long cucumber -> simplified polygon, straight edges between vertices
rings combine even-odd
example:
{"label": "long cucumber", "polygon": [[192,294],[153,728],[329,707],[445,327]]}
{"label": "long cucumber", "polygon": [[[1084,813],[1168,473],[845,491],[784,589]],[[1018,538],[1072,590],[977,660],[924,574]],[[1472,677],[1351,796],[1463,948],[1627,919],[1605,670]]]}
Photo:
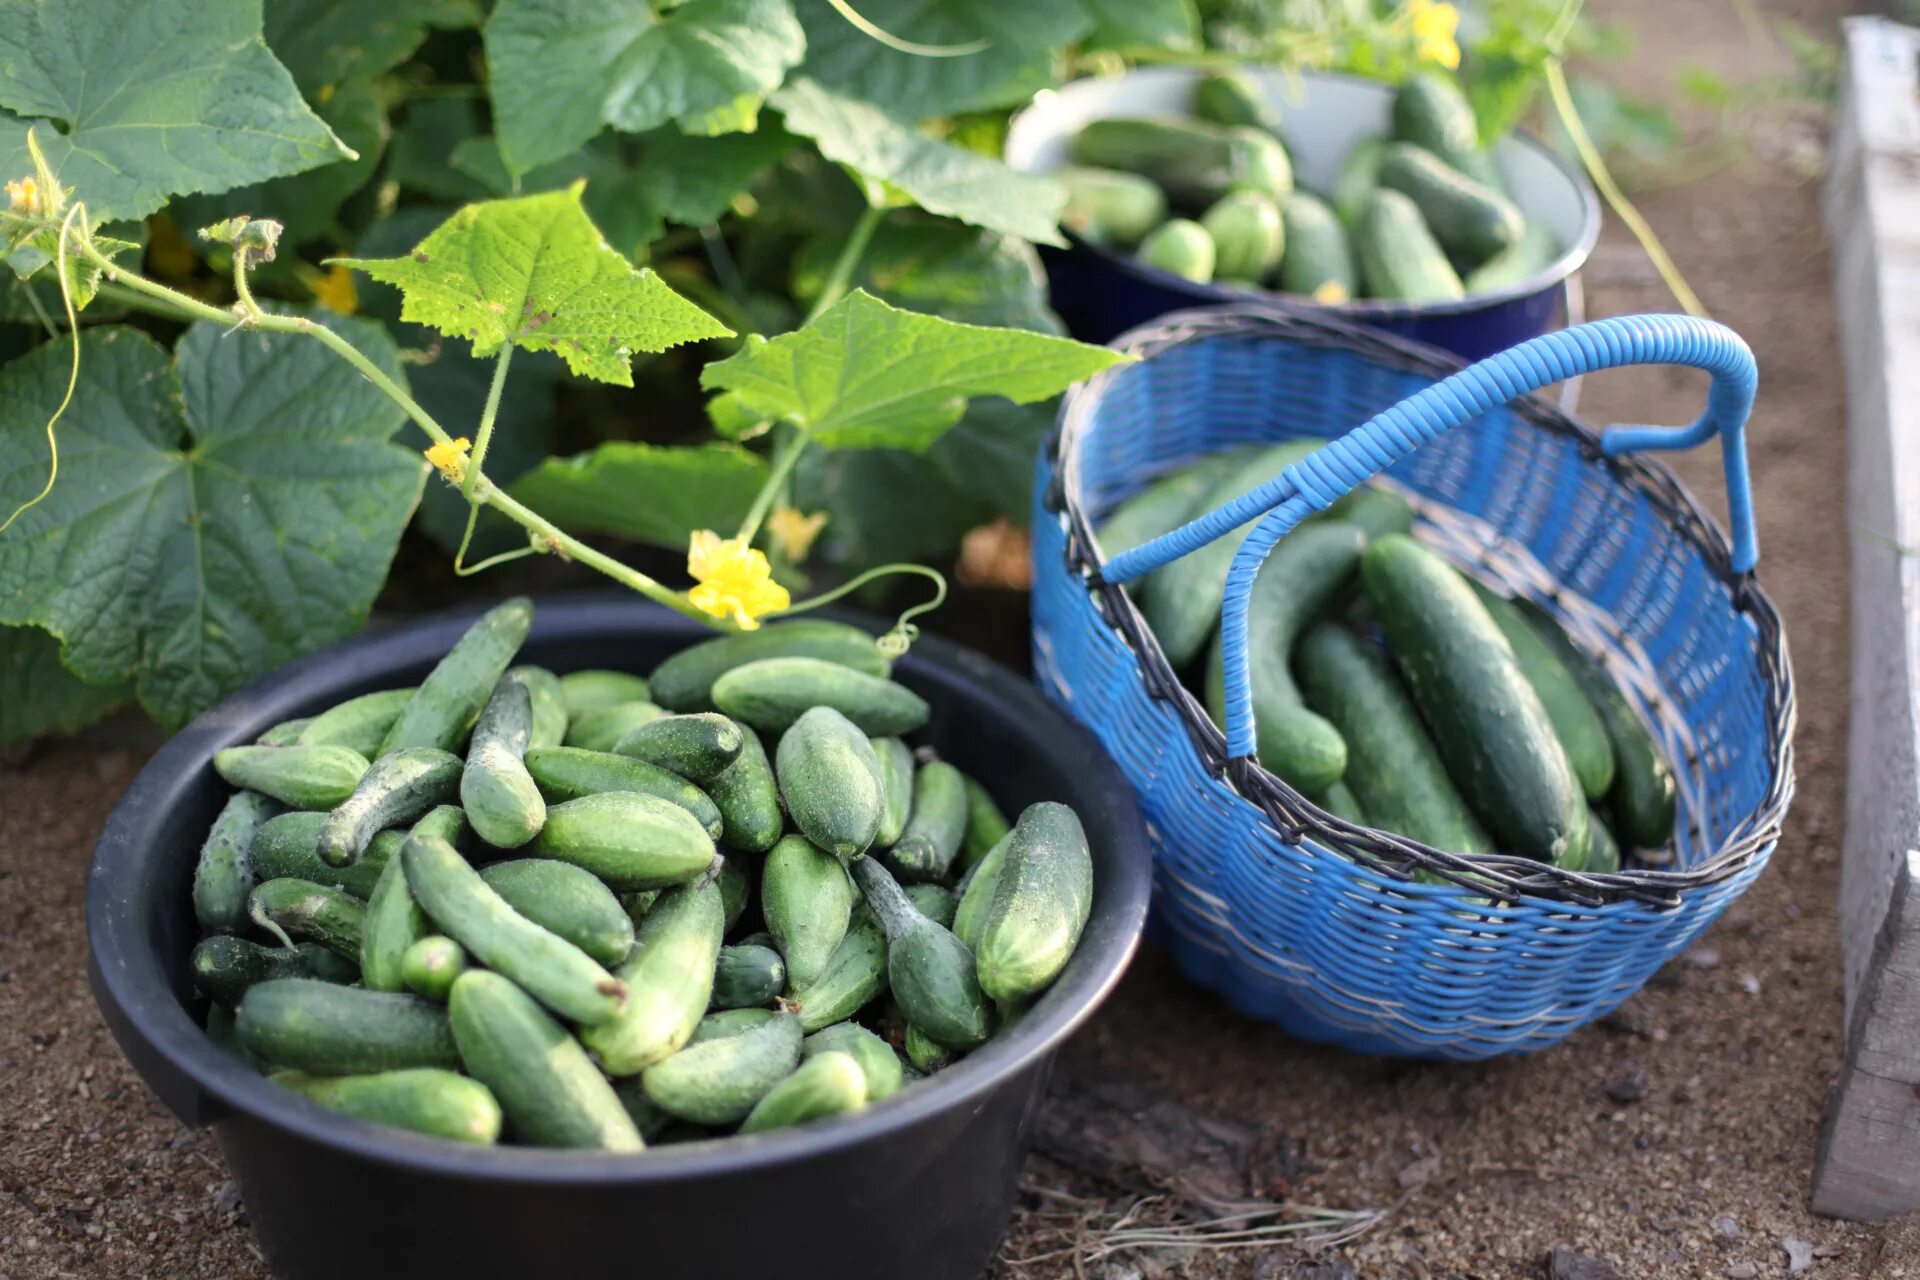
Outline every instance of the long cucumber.
{"label": "long cucumber", "polygon": [[524,682],[502,678],[477,720],[459,784],[460,802],[470,824],[484,841],[499,848],[514,849],[530,841],[545,822],[546,802],[522,759],[533,737],[533,707],[530,689]]}
{"label": "long cucumber", "polygon": [[[993,885],[993,895],[980,922],[974,951],[979,988],[989,997],[1002,1001],[1024,1000],[1047,988],[1071,957],[1090,914],[1093,895],[1093,867],[1084,829],[1071,807],[1044,801],[1024,810],[1011,833]],[[909,1010],[913,1023],[941,1043],[963,1048],[965,1043],[943,1035],[941,1029]]]}
{"label": "long cucumber", "polygon": [[639,923],[633,952],[617,973],[630,992],[624,1007],[609,1021],[583,1030],[581,1039],[610,1076],[633,1075],[678,1051],[688,1041],[709,1003],[724,927],[718,884],[706,879],[663,893]]}
{"label": "long cucumber", "polygon": [[524,640],[532,623],[533,605],[524,597],[515,597],[484,613],[456,642],[409,698],[382,741],[379,755],[413,747],[429,747],[450,752],[458,747]]}

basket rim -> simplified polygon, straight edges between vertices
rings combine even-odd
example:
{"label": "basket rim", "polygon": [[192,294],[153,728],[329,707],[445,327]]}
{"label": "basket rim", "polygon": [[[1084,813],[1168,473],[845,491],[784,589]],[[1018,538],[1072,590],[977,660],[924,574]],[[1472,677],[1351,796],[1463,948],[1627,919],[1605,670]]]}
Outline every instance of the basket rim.
{"label": "basket rim", "polygon": [[[1383,875],[1410,884],[1424,871],[1482,899],[1542,899],[1590,907],[1631,901],[1667,911],[1681,905],[1683,895],[1734,878],[1776,845],[1795,787],[1792,757],[1798,698],[1779,610],[1751,572],[1733,570],[1730,545],[1722,528],[1666,465],[1643,456],[1606,457],[1596,431],[1536,392],[1513,400],[1509,408],[1531,426],[1574,441],[1586,461],[1606,467],[1616,482],[1639,493],[1727,589],[1729,606],[1755,626],[1756,663],[1766,689],[1770,779],[1760,800],[1703,861],[1684,869],[1640,868],[1597,874],[1566,870],[1515,855],[1449,853],[1388,832],[1354,825],[1326,811],[1252,759],[1229,759],[1224,734],[1174,672],[1130,594],[1103,578],[1104,558],[1082,502],[1077,449],[1095,406],[1130,365],[1117,365],[1070,389],[1043,449],[1053,475],[1043,495],[1043,507],[1064,524],[1066,569],[1084,582],[1104,620],[1134,655],[1149,696],[1170,705],[1211,777],[1262,812],[1289,847],[1310,839]],[[1177,346],[1228,336],[1267,336],[1310,347],[1349,352],[1391,369],[1439,380],[1471,364],[1453,354],[1329,315],[1257,301],[1173,311],[1116,338],[1113,348],[1145,359]]]}

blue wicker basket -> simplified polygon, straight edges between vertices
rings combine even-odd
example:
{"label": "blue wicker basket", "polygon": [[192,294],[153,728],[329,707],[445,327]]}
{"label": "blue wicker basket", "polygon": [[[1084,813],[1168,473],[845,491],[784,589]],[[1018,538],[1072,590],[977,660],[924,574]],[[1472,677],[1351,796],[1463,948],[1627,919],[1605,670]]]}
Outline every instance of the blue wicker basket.
{"label": "blue wicker basket", "polygon": [[[1181,312],[1120,339],[1141,361],[1113,369],[1071,393],[1040,464],[1034,526],[1033,649],[1043,687],[1099,736],[1140,794],[1156,849],[1156,928],[1184,971],[1246,1011],[1302,1036],[1368,1052],[1470,1060],[1543,1047],[1617,1006],[1708,926],[1765,866],[1792,793],[1793,683],[1778,614],[1752,576],[1756,555],[1742,431],[1756,387],[1752,355],[1737,336],[1714,323],[1663,315],[1602,321],[1537,338],[1464,370],[1455,358],[1323,316],[1253,306]],[[1422,540],[1494,587],[1538,601],[1613,675],[1653,728],[1678,774],[1680,808],[1672,845],[1609,874],[1582,874],[1507,855],[1461,856],[1342,822],[1257,765],[1243,643],[1248,589],[1268,549],[1296,523],[1376,475],[1414,503]],[[1228,693],[1225,736],[1176,676],[1121,584],[1258,517],[1229,574],[1223,621]],[[1118,503],[1174,467],[1229,447],[1302,435],[1338,438],[1261,490],[1108,563],[1092,530]],[[1600,436],[1531,392],[1577,374],[1640,362],[1689,365],[1713,374],[1706,413],[1689,428],[1617,427]],[[1700,444],[1719,434],[1728,477],[1731,543],[1666,468],[1626,454]]]}

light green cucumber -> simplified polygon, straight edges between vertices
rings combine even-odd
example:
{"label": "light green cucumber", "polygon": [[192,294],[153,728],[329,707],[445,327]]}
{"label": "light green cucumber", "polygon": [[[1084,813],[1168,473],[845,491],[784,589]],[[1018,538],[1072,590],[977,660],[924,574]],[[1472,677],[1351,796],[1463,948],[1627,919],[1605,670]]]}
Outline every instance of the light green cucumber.
{"label": "light green cucumber", "polygon": [[603,965],[618,965],[631,952],[634,936],[634,925],[615,895],[597,877],[575,865],[545,858],[528,858],[493,863],[479,871],[480,879],[518,913],[569,942]]}
{"label": "light green cucumber", "polygon": [[278,805],[268,797],[249,791],[242,791],[231,797],[222,809],[198,855],[192,885],[192,899],[196,920],[204,932],[235,933],[242,931],[247,923],[247,898],[255,880],[250,853],[259,828],[274,815]]}
{"label": "light green cucumber", "polygon": [[547,820],[532,849],[539,856],[570,862],[595,874],[617,891],[645,890],[683,884],[705,873],[717,855],[714,842],[698,819],[682,807],[653,795],[623,791],[591,795],[549,807]]}
{"label": "light green cucumber", "polygon": [[723,911],[718,885],[708,878],[664,892],[639,923],[633,952],[617,973],[630,993],[625,1005],[611,1021],[582,1030],[582,1041],[609,1075],[634,1075],[684,1047],[709,1005],[717,960],[724,932]]}
{"label": "light green cucumber", "polygon": [[807,1060],[828,1052],[845,1052],[858,1063],[866,1083],[868,1101],[877,1102],[897,1092],[903,1083],[901,1063],[893,1048],[872,1031],[853,1022],[840,1022],[807,1036],[803,1042],[802,1054]]}
{"label": "light green cucumber", "polygon": [[428,934],[428,922],[409,887],[399,850],[414,835],[434,836],[451,844],[459,839],[466,826],[463,811],[454,805],[442,805],[422,816],[409,833],[383,832],[376,842],[397,840],[371,896],[363,922],[359,959],[365,984],[371,989],[396,991],[408,988],[404,958],[413,945]]}
{"label": "light green cucumber", "polygon": [[1281,131],[1281,118],[1278,110],[1251,75],[1240,67],[1224,67],[1205,74],[1195,85],[1193,111],[1197,119],[1224,126],[1252,126],[1278,136]]}
{"label": "light green cucumber", "polygon": [[846,934],[856,893],[841,862],[802,836],[790,836],[780,840],[767,855],[761,878],[762,913],[776,946],[785,961],[789,985],[796,990],[810,986],[824,970],[827,962]]}
{"label": "light green cucumber", "polygon": [[214,770],[232,787],[258,792],[295,809],[314,810],[331,809],[349,797],[368,768],[367,758],[346,747],[297,745],[281,747],[250,745],[222,749],[213,755]]}
{"label": "light green cucumber", "polygon": [[1257,191],[1239,190],[1228,193],[1204,212],[1200,220],[1215,248],[1214,279],[1226,282],[1255,285],[1280,265],[1286,245],[1284,222],[1279,204],[1270,196]]}
{"label": "light green cucumber", "polygon": [[361,933],[366,907],[357,899],[337,889],[304,880],[282,878],[260,882],[248,895],[248,916],[256,925],[291,945],[296,938],[314,941],[344,958],[358,962]]}
{"label": "light green cucumber", "polygon": [[189,968],[195,986],[217,1003],[231,1007],[236,1006],[249,988],[261,982],[284,977],[301,977],[348,985],[358,979],[358,966],[316,943],[302,942],[291,948],[267,947],[248,940],[227,935],[213,935],[198,942],[190,956]]}
{"label": "light green cucumber", "polygon": [[880,791],[879,764],[865,731],[831,706],[819,706],[808,711],[780,738],[775,761],[776,777],[791,820],[810,841],[846,862],[861,857],[872,845],[882,817],[883,799]]}
{"label": "light green cucumber", "polygon": [[959,861],[964,870],[970,870],[1005,837],[1012,826],[991,794],[973,777],[965,776],[969,813]]}
{"label": "light green cucumber", "polygon": [[269,746],[287,746],[296,744],[299,735],[312,721],[313,717],[298,717],[272,725],[255,740],[258,745]]}
{"label": "light green cucumber", "polygon": [[766,1131],[801,1124],[861,1109],[867,1102],[866,1079],[857,1060],[842,1051],[827,1051],[803,1062],[799,1068],[775,1085],[751,1110],[738,1131],[743,1134]]}
{"label": "light green cucumber", "polygon": [[655,1104],[681,1119],[709,1126],[729,1126],[741,1121],[772,1088],[793,1072],[801,1060],[803,1036],[796,1016],[781,1012],[735,1034],[699,1039],[664,1060],[646,1068],[641,1077],[644,1091]]}
{"label": "light green cucumber", "polygon": [[956,767],[936,759],[921,766],[915,775],[912,811],[907,826],[890,851],[889,860],[903,880],[920,881],[946,880],[963,839],[969,812],[965,778]]}
{"label": "light green cucumber", "polygon": [[847,624],[823,619],[803,619],[766,625],[756,630],[715,638],[682,650],[657,666],[650,676],[653,700],[678,713],[713,709],[712,687],[723,674],[748,663],[773,657],[808,657],[832,663],[875,677],[886,677],[892,664],[878,649],[873,636]]}
{"label": "light green cucumber", "polygon": [[887,678],[873,676],[825,660],[803,657],[764,659],[737,667],[716,680],[711,694],[723,712],[757,729],[777,733],[791,728],[809,709],[831,707],[859,727],[864,735],[895,736],[922,728],[928,718],[929,706],[919,695]]}
{"label": "light green cucumber", "polygon": [[239,1042],[251,1054],[273,1065],[325,1075],[344,1075],[412,1068],[457,1068],[461,1063],[445,1008],[411,995],[373,991],[305,978],[282,978],[261,982],[248,989],[237,1010],[236,1031]]}
{"label": "light green cucumber", "polygon": [[1166,194],[1148,178],[1118,170],[1069,165],[1049,175],[1064,187],[1067,198],[1060,225],[1089,243],[1117,249],[1130,248],[1168,216]]}
{"label": "light green cucumber", "polygon": [[268,819],[255,830],[250,853],[253,875],[260,880],[293,877],[339,888],[364,901],[372,895],[386,863],[404,840],[404,831],[382,831],[355,862],[345,867],[333,867],[321,860],[317,851],[318,836],[329,814],[321,811],[290,811]]}
{"label": "light green cucumber", "polygon": [[951,1065],[960,1056],[953,1049],[935,1042],[917,1027],[909,1024],[902,1046],[911,1065],[923,1075],[930,1076]]}
{"label": "light green cucumber", "polygon": [[723,821],[722,839],[729,848],[746,852],[764,852],[778,840],[785,826],[776,776],[758,733],[742,724],[743,748],[735,764],[709,784],[707,790]]}
{"label": "light green cucumber", "polygon": [[563,746],[529,747],[522,761],[547,802],[558,803],[607,792],[628,791],[656,796],[688,811],[712,837],[719,840],[723,829],[722,813],[708,793],[684,778],[658,766],[624,756]]}
{"label": "light green cucumber", "polygon": [[444,1002],[448,997],[452,984],[469,966],[466,950],[451,938],[435,934],[421,938],[408,947],[402,956],[402,969],[406,987],[417,995]]}
{"label": "light green cucumber", "polygon": [[302,744],[345,746],[370,759],[377,756],[388,732],[416,691],[409,687],[369,693],[347,700],[314,717],[298,735],[297,741]]}
{"label": "light green cucumber", "polygon": [[913,751],[898,737],[870,739],[879,767],[879,776],[882,801],[882,817],[873,842],[874,848],[890,849],[899,839],[905,828],[912,810],[914,769]]}
{"label": "light green cucumber", "polygon": [[649,701],[630,701],[587,711],[571,719],[563,741],[566,746],[601,752],[611,752],[620,740],[633,729],[667,714],[664,709]]}
{"label": "light green cucumber", "polygon": [[1136,252],[1137,259],[1144,265],[1202,285],[1214,280],[1218,252],[1212,237],[1206,227],[1190,219],[1177,217],[1166,220],[1143,238]]}
{"label": "light green cucumber", "polygon": [[779,996],[787,984],[787,971],[782,957],[773,947],[752,943],[725,945],[718,955],[710,1003],[713,1008],[723,1010],[766,1006]]}
{"label": "light green cucumber", "polygon": [[741,728],[734,721],[715,713],[690,713],[663,716],[638,725],[621,736],[613,748],[615,754],[640,760],[666,769],[697,784],[708,784],[735,764],[745,744]]}
{"label": "light green cucumber", "polygon": [[[1071,957],[1092,908],[1093,866],[1083,827],[1071,807],[1052,802],[1040,802],[1023,811],[1011,834],[979,932],[975,956],[980,990],[997,1001],[1017,1001],[1032,997],[1052,983]],[[945,1029],[909,1009],[910,1019],[937,1042],[961,1049],[970,1043],[945,1034]]]}
{"label": "light green cucumber", "polygon": [[[886,870],[875,859],[863,858],[853,864],[853,873],[865,899],[884,928],[888,939],[888,981],[894,996],[910,1020],[940,1042],[957,1047],[971,1047],[984,1041],[991,1032],[990,1010],[976,975],[974,954],[948,930],[919,912]],[[1000,893],[1006,892],[1007,876],[1003,869]]]}
{"label": "light green cucumber", "polygon": [[489,1146],[497,1141],[501,1127],[501,1110],[490,1090],[482,1083],[456,1072],[438,1068],[415,1068],[337,1077],[310,1075],[303,1072],[274,1072],[269,1079],[330,1109],[369,1121],[449,1140]]}
{"label": "light green cucumber", "polygon": [[532,622],[533,606],[525,597],[515,597],[484,613],[443,657],[409,699],[383,739],[380,755],[408,748],[425,747],[446,751],[456,750],[524,640]]}
{"label": "light green cucumber", "polygon": [[650,682],[643,677],[626,672],[601,669],[587,669],[570,672],[558,678],[563,707],[570,719],[625,703],[652,701]]}
{"label": "light green cucumber", "polygon": [[459,785],[460,804],[475,833],[485,842],[503,849],[517,848],[531,840],[545,822],[546,802],[522,760],[532,735],[533,711],[530,693],[525,683],[503,677],[476,722]]}
{"label": "light green cucumber", "polygon": [[529,695],[532,717],[528,747],[550,747],[560,745],[564,739],[569,717],[559,677],[548,669],[530,664],[522,664],[509,669],[502,679],[517,681],[525,686]]}
{"label": "light green cucumber", "polygon": [[345,866],[357,859],[380,830],[411,822],[435,807],[459,800],[463,764],[459,756],[434,747],[404,747],[388,751],[362,776],[351,795],[335,808],[322,828],[316,848],[322,860],[333,866]]}
{"label": "light green cucumber", "polygon": [[792,993],[788,1001],[798,1009],[803,1029],[811,1033],[852,1016],[887,989],[888,946],[885,932],[870,909],[863,904],[854,911],[847,934],[828,961],[824,971],[812,985]]}
{"label": "light green cucumber", "polygon": [[1590,801],[1604,797],[1612,786],[1615,769],[1612,747],[1604,722],[1587,697],[1579,681],[1550,644],[1512,601],[1470,578],[1470,584],[1512,650],[1515,659],[1543,705],[1585,795]]}

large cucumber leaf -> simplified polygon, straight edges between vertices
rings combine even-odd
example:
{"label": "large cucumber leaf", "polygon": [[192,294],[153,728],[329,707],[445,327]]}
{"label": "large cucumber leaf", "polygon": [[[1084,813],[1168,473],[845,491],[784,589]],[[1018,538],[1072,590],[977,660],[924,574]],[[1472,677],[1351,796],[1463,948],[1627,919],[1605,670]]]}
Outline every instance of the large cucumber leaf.
{"label": "large cucumber leaf", "polygon": [[72,732],[85,727],[127,700],[130,691],[124,685],[98,686],[85,683],[62,666],[59,659],[60,643],[48,632],[32,627],[0,627],[0,746],[52,732]]}
{"label": "large cucumber leaf", "polygon": [[268,45],[290,71],[301,89],[310,94],[350,79],[371,79],[405,62],[424,40],[430,27],[468,27],[480,21],[478,0],[265,0],[264,35]]}

